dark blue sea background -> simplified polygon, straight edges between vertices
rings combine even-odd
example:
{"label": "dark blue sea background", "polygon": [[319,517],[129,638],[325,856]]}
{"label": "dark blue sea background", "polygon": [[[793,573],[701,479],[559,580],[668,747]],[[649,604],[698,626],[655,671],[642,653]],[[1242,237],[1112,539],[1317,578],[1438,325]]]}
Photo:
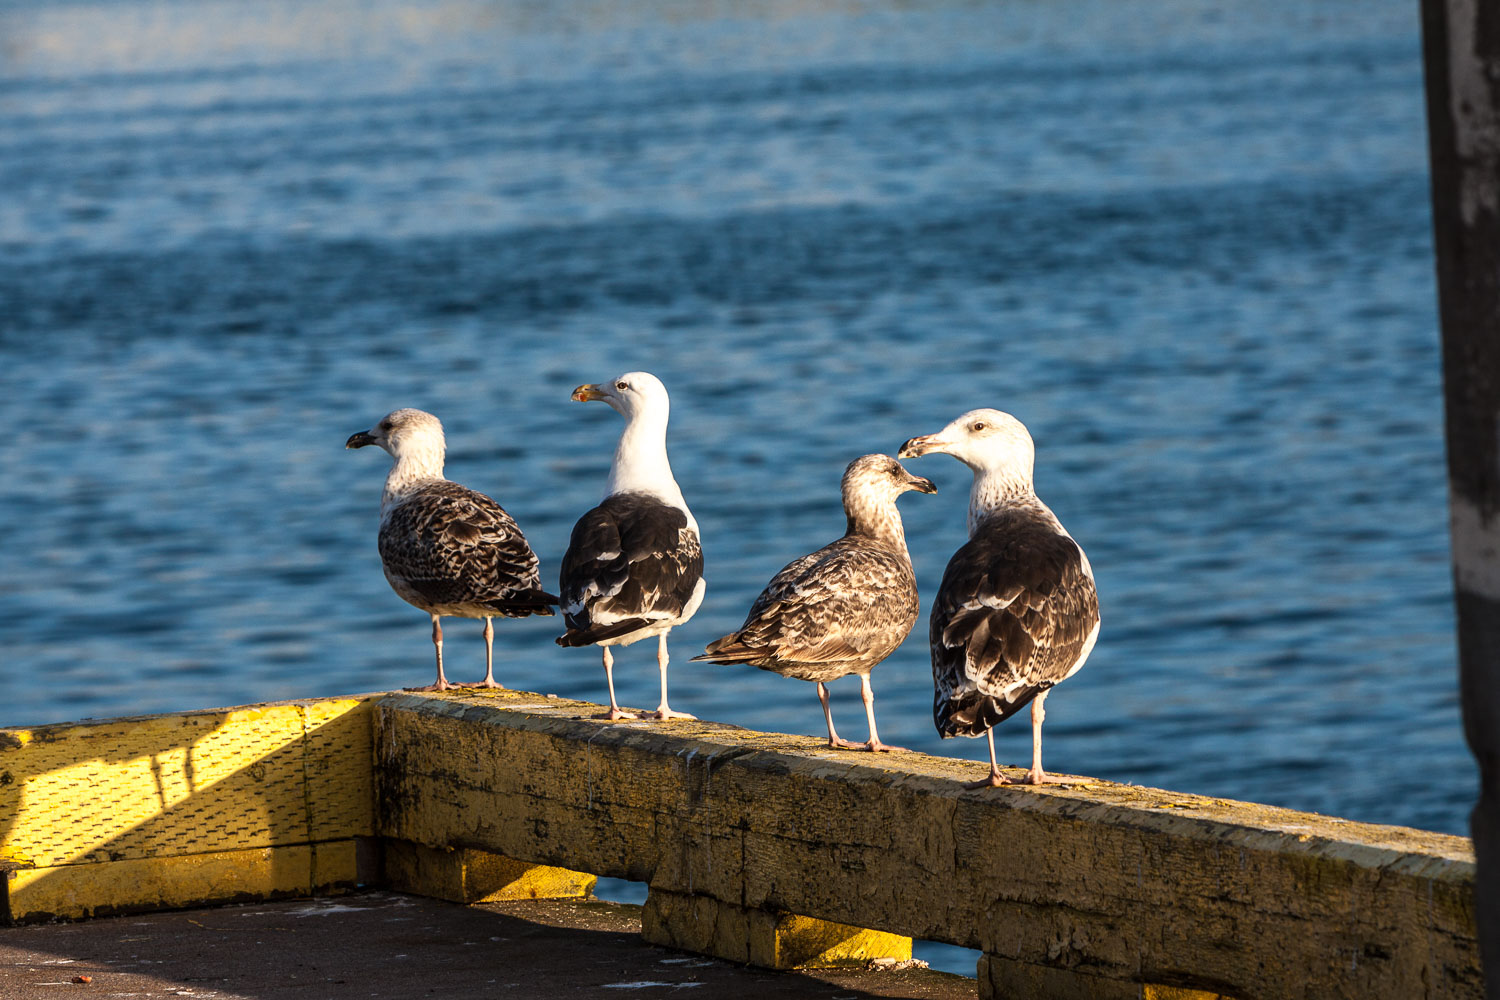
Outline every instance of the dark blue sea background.
{"label": "dark blue sea background", "polygon": [[[671,640],[673,706],[747,727],[817,735],[824,726],[812,686],[755,670],[687,662],[733,626],[774,571],[844,531],[837,484],[844,465],[985,405],[1013,411],[1035,434],[1038,490],[1092,556],[1104,622],[1091,662],[1047,701],[1049,769],[1461,833],[1476,780],[1461,734],[1456,689],[1439,370],[1417,9],[1405,0],[1005,0],[1001,2],[531,2],[12,0],[0,16],[0,725],[18,725],[396,688],[432,680],[428,619],[389,591],[374,544],[386,455],[342,446],[397,406],[426,407],[446,422],[450,477],[496,496],[533,540],[551,586],[574,519],[599,500],[621,420],[603,405],[569,402],[572,387],[636,368],[656,372],[673,392],[672,463],[704,534],[708,599]],[[984,759],[984,741],[939,741],[932,724],[925,610],[963,530],[969,473],[939,455],[909,464],[942,491],[901,501],[925,607],[917,631],[873,676],[882,738],[928,752]],[[497,673],[508,686],[603,700],[597,651],[557,648],[558,618],[497,623]],[[655,706],[654,648],[642,643],[616,660],[622,702]],[[448,666],[459,681],[483,675],[479,622],[447,625]],[[833,685],[842,735],[864,738],[856,682]],[[1023,717],[998,730],[1002,760],[1024,762],[1031,737]]]}

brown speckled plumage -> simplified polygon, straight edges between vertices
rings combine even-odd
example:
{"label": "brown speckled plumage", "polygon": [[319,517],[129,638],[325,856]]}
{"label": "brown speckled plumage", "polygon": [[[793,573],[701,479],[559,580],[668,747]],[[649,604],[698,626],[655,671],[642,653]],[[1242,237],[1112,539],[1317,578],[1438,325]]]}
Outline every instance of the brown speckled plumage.
{"label": "brown speckled plumage", "polygon": [[[848,746],[834,731],[823,684],[849,674],[860,674],[869,709],[868,678],[871,669],[896,650],[915,624],[919,608],[916,584],[895,498],[911,488],[933,493],[931,482],[911,475],[888,455],[861,456],[849,465],[843,480],[843,500],[849,524],[844,537],[791,563],[777,573],[756,600],[739,630],[712,642],[697,659],[728,664],[742,663],[818,684],[829,728],[831,746]],[[871,749],[884,749],[875,734],[871,709]]]}
{"label": "brown speckled plumage", "polygon": [[429,412],[403,408],[387,415],[372,430],[353,434],[346,443],[347,449],[378,445],[395,459],[383,489],[378,544],[385,576],[398,597],[430,614],[438,677],[431,689],[443,690],[453,686],[446,679],[443,665],[441,616],[483,618],[487,672],[480,686],[497,687],[493,677],[492,617],[550,616],[558,598],[541,590],[537,558],[513,518],[490,497],[444,478],[445,441],[441,422]]}
{"label": "brown speckled plumage", "polygon": [[447,480],[431,481],[401,496],[383,515],[378,540],[383,569],[393,588],[404,600],[430,613],[467,617],[549,615],[555,599],[541,590],[538,560],[513,518],[490,497]]}
{"label": "brown speckled plumage", "polygon": [[898,648],[916,621],[920,604],[908,554],[864,535],[847,536],[791,563],[776,574],[751,607],[744,624],[737,631],[710,644],[701,658],[723,663],[744,663],[802,680],[827,682],[852,673],[866,673]]}

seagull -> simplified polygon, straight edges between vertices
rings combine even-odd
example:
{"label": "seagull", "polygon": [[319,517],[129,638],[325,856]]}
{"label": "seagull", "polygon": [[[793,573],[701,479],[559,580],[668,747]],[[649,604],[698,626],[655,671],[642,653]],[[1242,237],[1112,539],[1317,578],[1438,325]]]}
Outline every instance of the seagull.
{"label": "seagull", "polygon": [[[385,576],[398,596],[431,615],[437,670],[436,683],[416,690],[443,690],[463,686],[501,688],[493,676],[493,617],[551,616],[559,598],[540,589],[538,560],[513,518],[490,497],[443,478],[445,442],[442,424],[433,414],[407,407],[391,412],[369,430],[355,433],[345,442],[348,450],[377,444],[395,459],[382,494],[378,544]],[[444,615],[483,619],[487,669],[484,680],[475,685],[454,685],[444,677],[441,619]]]}
{"label": "seagull", "polygon": [[627,372],[606,383],[580,385],[571,393],[574,401],[603,400],[625,418],[626,424],[615,453],[604,500],[577,521],[561,566],[559,586],[567,631],[555,641],[562,646],[600,645],[610,698],[609,720],[637,717],[620,710],[614,692],[611,647],[657,637],[661,695],[654,719],[694,719],[669,707],[667,692],[667,636],[672,628],[689,620],[702,602],[705,586],[698,526],[671,472],[665,441],[670,407],[668,393],[658,377],[646,372]]}
{"label": "seagull", "polygon": [[968,465],[974,472],[968,515],[969,540],[950,559],[930,615],[930,643],[935,689],[934,720],[941,737],[988,735],[991,767],[989,777],[971,788],[1011,783],[998,771],[992,728],[1030,703],[1033,735],[1032,765],[1025,779],[1015,783],[1040,784],[1049,780],[1040,762],[1043,703],[1049,690],[1078,671],[1095,645],[1100,625],[1097,591],[1089,559],[1033,488],[1034,444],[1024,425],[1010,414],[991,408],[966,412],[939,432],[907,440],[898,453],[903,458],[946,452]]}
{"label": "seagull", "polygon": [[[876,728],[869,672],[899,647],[919,616],[918,593],[896,500],[905,491],[937,492],[930,480],[914,476],[888,455],[873,454],[854,459],[845,470],[841,487],[848,529],[842,538],[787,565],[777,573],[755,601],[740,629],[709,644],[704,654],[692,659],[728,664],[743,663],[815,683],[828,727],[828,747],[882,751],[902,749],[880,742]],[[870,740],[863,744],[839,738],[832,720],[826,683],[852,673],[859,674]]]}

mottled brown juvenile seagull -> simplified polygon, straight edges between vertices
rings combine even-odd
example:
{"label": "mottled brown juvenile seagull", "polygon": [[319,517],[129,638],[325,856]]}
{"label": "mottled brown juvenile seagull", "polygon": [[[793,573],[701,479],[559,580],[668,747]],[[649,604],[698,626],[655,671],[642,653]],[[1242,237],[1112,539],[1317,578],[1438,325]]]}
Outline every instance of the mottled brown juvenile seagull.
{"label": "mottled brown juvenile seagull", "polygon": [[1097,639],[1101,617],[1090,561],[1050,509],[1036,495],[1033,485],[1034,444],[1024,425],[1012,415],[994,409],[979,409],[963,414],[939,432],[906,441],[899,453],[902,458],[941,452],[957,457],[974,471],[968,517],[969,541],[957,550],[947,567],[930,615],[930,646],[935,689],[934,720],[941,737],[988,735],[991,766],[989,778],[977,786],[1006,784],[996,762],[992,728],[1030,703],[1033,734],[1032,764],[1024,783],[1039,784],[1048,780],[1040,758],[1044,700],[1050,688],[1071,676],[1083,665]]}
{"label": "mottled brown juvenile seagull", "polygon": [[[458,686],[501,687],[493,678],[493,616],[551,615],[558,598],[540,589],[538,560],[513,518],[490,497],[443,478],[445,443],[441,421],[426,411],[407,408],[388,413],[374,428],[348,437],[346,449],[378,444],[395,459],[382,494],[378,544],[385,576],[398,596],[431,615],[437,672],[435,684],[415,690],[444,690]],[[483,618],[486,647],[486,676],[478,685],[455,685],[446,680],[443,663],[441,616]]]}
{"label": "mottled brown juvenile seagull", "polygon": [[[897,749],[878,740],[869,672],[892,653],[908,635],[919,613],[918,594],[896,499],[906,491],[937,492],[931,481],[911,475],[893,458],[879,454],[862,456],[849,464],[842,478],[842,495],[848,530],[842,538],[783,567],[756,599],[740,629],[709,644],[704,654],[693,658],[726,664],[743,663],[815,683],[827,724],[830,747],[886,751]],[[859,674],[870,739],[862,744],[839,738],[832,721],[826,683],[852,673]]]}

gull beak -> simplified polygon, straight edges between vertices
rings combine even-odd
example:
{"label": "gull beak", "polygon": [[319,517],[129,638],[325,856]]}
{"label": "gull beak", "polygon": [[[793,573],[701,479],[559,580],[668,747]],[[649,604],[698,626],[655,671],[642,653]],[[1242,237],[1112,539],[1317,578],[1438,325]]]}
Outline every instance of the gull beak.
{"label": "gull beak", "polygon": [[345,445],[346,449],[356,449],[371,445],[376,443],[376,439],[367,431],[361,431],[350,436],[347,440]]}
{"label": "gull beak", "polygon": [[601,387],[595,384],[582,384],[575,388],[571,395],[572,400],[582,402],[606,399],[606,393],[602,391]]}
{"label": "gull beak", "polygon": [[937,488],[931,480],[921,477],[909,476],[907,484],[910,489],[929,494],[934,494],[938,492]]}
{"label": "gull beak", "polygon": [[938,434],[929,434],[910,439],[904,443],[898,453],[898,457],[902,459],[920,457],[936,450],[940,450],[942,443]]}

